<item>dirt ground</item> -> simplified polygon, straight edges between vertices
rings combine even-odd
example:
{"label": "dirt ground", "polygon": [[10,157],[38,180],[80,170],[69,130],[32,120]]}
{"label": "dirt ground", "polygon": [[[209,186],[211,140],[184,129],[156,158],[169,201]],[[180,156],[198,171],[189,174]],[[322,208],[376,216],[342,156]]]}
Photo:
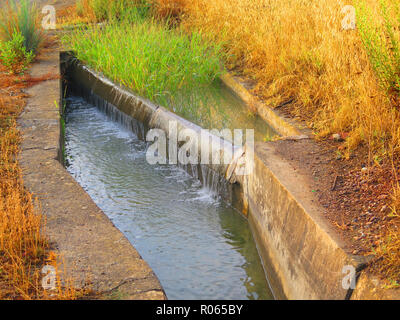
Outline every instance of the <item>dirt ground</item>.
{"label": "dirt ground", "polygon": [[378,245],[380,231],[390,219],[386,216],[390,210],[390,195],[392,188],[388,178],[392,173],[391,167],[386,164],[379,167],[371,167],[366,163],[360,160],[361,151],[346,161],[335,153],[335,143],[317,143],[312,140],[302,140],[294,141],[278,141],[280,154],[288,159],[295,170],[312,177],[313,185],[312,192],[316,193],[321,205],[327,210],[323,213],[333,224],[340,233],[351,249],[352,254],[360,254],[364,255],[373,254],[372,249]]}
{"label": "dirt ground", "polygon": [[[316,141],[315,139],[289,140],[284,139],[273,142],[279,155],[286,159],[296,171],[310,178],[312,192],[316,194],[320,204],[326,210],[322,213],[334,227],[340,237],[346,245],[346,251],[354,255],[371,256],[377,256],[377,249],[385,246],[389,231],[399,234],[400,223],[398,217],[392,215],[393,207],[393,184],[397,181],[400,185],[400,159],[393,159],[394,164],[388,159],[379,159],[379,163],[369,158],[369,151],[367,146],[362,146],[352,153],[349,159],[345,159],[343,150],[345,137],[341,136],[336,140],[332,136],[322,141]],[[313,136],[311,130],[307,129],[306,120],[312,116],[306,114],[301,118],[292,115],[290,103],[277,107],[278,114],[296,122],[309,136]],[[387,275],[381,270],[386,270],[385,263],[379,256],[377,259],[372,259],[368,270],[383,280],[387,280]],[[232,71],[241,75],[236,78],[251,92],[255,85],[254,81],[244,78],[239,70]],[[400,266],[395,266],[395,278],[399,284]]]}
{"label": "dirt ground", "polygon": [[[312,190],[316,195],[321,205],[326,209],[323,213],[326,218],[334,226],[341,238],[347,245],[346,250],[350,253],[355,255],[372,256],[376,254],[376,250],[383,245],[388,233],[389,228],[398,233],[398,218],[391,216],[394,173],[392,164],[388,161],[381,161],[380,164],[368,161],[368,150],[365,146],[358,149],[348,160],[344,159],[338,151],[343,142],[330,140],[319,142],[308,138],[308,140],[280,140],[275,142],[279,154],[289,161],[295,170],[309,177],[311,181]],[[381,259],[372,259],[368,270],[385,281],[387,276],[380,271],[385,268],[381,264]],[[397,166],[396,171],[398,175],[400,173]]]}

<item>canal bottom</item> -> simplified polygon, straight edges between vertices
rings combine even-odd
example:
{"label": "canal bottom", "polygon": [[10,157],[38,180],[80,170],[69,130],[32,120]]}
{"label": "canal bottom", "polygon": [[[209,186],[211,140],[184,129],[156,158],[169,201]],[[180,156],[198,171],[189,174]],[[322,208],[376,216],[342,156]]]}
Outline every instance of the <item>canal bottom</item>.
{"label": "canal bottom", "polygon": [[156,273],[169,299],[273,299],[248,223],[240,214],[219,199],[182,169],[171,165],[150,165],[146,160],[147,144],[139,139],[130,131],[108,117],[97,108],[79,97],[72,96],[66,99],[66,117],[65,146],[67,169],[88,193],[94,201],[123,233]]}

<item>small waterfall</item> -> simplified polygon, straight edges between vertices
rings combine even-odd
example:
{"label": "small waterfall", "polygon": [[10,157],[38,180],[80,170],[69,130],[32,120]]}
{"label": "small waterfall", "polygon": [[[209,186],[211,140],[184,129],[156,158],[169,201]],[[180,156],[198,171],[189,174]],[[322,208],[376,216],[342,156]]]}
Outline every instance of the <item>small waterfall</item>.
{"label": "small waterfall", "polygon": [[[74,94],[82,97],[89,103],[95,106],[105,114],[113,121],[117,122],[125,128],[132,131],[139,139],[144,141],[149,128],[141,122],[119,110],[118,107],[99,96],[91,90],[87,90],[82,86],[79,87],[71,85],[68,89]],[[216,197],[220,197],[228,203],[232,203],[232,185],[221,175],[207,165],[203,164],[190,164],[184,165],[178,163],[178,166],[184,170],[190,175],[200,181],[204,187]],[[134,103],[135,99],[130,99],[131,103]],[[121,101],[122,97],[119,97],[119,101]]]}

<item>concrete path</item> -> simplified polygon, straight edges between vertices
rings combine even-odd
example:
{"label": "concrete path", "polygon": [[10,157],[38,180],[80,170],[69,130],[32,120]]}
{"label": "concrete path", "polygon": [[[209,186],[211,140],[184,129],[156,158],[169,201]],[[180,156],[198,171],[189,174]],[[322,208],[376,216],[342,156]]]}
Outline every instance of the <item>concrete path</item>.
{"label": "concrete path", "polygon": [[[67,278],[72,278],[77,286],[81,288],[88,280],[92,283],[91,288],[97,292],[101,293],[103,298],[132,299],[166,299],[165,294],[156,276],[147,264],[124,236],[95,204],[87,194],[75,181],[59,162],[60,146],[60,123],[59,119],[60,91],[60,80],[49,80],[38,84],[27,90],[30,97],[27,101],[27,105],[19,120],[19,127],[22,132],[23,138],[19,159],[26,187],[40,200],[40,205],[47,219],[47,226],[46,233],[49,237],[52,245],[64,263]],[[41,58],[31,69],[31,74],[36,77],[50,73],[59,76],[59,51],[55,48],[46,56]]]}

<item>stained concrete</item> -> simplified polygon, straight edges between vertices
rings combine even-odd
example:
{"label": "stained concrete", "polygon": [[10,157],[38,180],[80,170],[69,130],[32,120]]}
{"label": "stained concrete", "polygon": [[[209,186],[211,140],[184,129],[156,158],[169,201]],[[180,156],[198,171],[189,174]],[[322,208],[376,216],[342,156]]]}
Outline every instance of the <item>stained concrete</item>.
{"label": "stained concrete", "polygon": [[342,271],[344,266],[353,266],[355,270],[360,270],[363,262],[361,257],[352,256],[345,252],[343,244],[321,215],[322,210],[319,206],[305,177],[295,172],[292,167],[277,155],[272,144],[264,143],[256,143],[253,155],[250,150],[246,150],[246,156],[254,159],[254,170],[240,182],[244,188],[244,196],[249,208],[248,217],[262,258],[270,276],[270,281],[273,289],[278,298],[301,299],[347,299],[350,294],[348,288],[342,286],[342,281],[345,275]]}
{"label": "stained concrete", "polygon": [[[166,299],[165,294],[156,276],[148,265],[120,231],[112,223],[64,168],[60,162],[60,117],[59,113],[60,99],[60,80],[48,80],[40,83],[27,90],[29,96],[26,107],[18,122],[23,138],[19,159],[26,188],[38,199],[47,222],[45,231],[62,264],[61,270],[65,270],[63,279],[72,279],[77,287],[82,287],[90,281],[90,288],[100,294],[101,298],[136,299]],[[55,47],[52,52],[38,61],[31,69],[31,75],[35,77],[50,73],[59,76],[59,52]]]}
{"label": "stained concrete", "polygon": [[[228,166],[221,166],[216,170],[228,180],[236,191],[231,198],[240,197],[240,211],[248,218],[273,290],[276,297],[280,299],[349,299],[354,291],[341,286],[346,274],[342,272],[346,266],[353,266],[358,277],[365,266],[365,259],[360,256],[354,256],[345,251],[345,246],[321,214],[323,210],[319,206],[306,177],[294,171],[290,165],[275,152],[273,143],[257,143],[254,152],[245,148],[235,163]],[[170,120],[178,119],[180,124],[178,131],[187,128],[193,128],[195,125],[171,113],[160,106],[156,106],[126,90],[117,86],[111,81],[79,63],[70,64],[69,76],[72,82],[93,98],[95,104],[110,103],[126,114],[143,122],[143,126],[149,128],[160,128],[168,132],[168,124]],[[308,135],[286,123],[279,131],[287,135],[282,139],[308,139]],[[254,169],[250,175],[246,176],[237,175],[243,164],[248,164],[254,157]],[[285,119],[278,119],[274,124],[285,123]],[[230,85],[231,90],[236,90],[234,85]],[[367,290],[360,296],[366,296]]]}
{"label": "stained concrete", "polygon": [[[355,256],[346,251],[346,246],[323,216],[324,209],[317,205],[318,201],[313,195],[309,177],[302,176],[297,172],[281,157],[277,156],[273,145],[259,142],[252,156],[255,160],[255,171],[246,179],[238,179],[244,192],[243,200],[252,229],[262,258],[270,276],[270,282],[278,298],[301,299],[342,299],[375,300],[400,299],[400,291],[395,289],[385,289],[381,281],[364,270],[370,257]],[[286,118],[254,97],[234,76],[227,74],[222,79],[224,83],[261,116],[267,123],[283,136],[281,140],[295,140],[310,139],[310,131],[300,127],[296,121]],[[344,276],[343,269],[347,264],[355,267],[357,280],[355,290],[343,289],[342,282]]]}
{"label": "stained concrete", "polygon": [[264,104],[249,92],[232,74],[226,73],[221,78],[224,84],[248,105],[250,109],[255,110],[260,117],[271,127],[278,133],[283,136],[292,136],[294,137],[302,135],[305,133],[298,129],[291,119],[287,118],[280,114],[275,110]]}

